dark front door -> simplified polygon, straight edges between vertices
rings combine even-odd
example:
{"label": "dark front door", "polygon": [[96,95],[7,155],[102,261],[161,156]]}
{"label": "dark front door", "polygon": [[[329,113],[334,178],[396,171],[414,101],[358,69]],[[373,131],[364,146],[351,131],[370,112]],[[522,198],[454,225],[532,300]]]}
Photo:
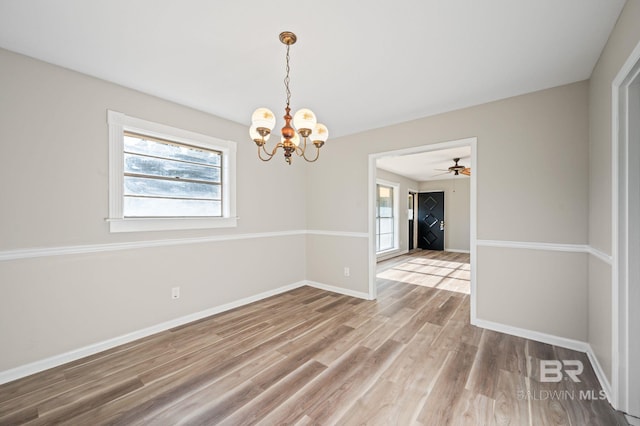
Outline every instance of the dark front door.
{"label": "dark front door", "polygon": [[422,249],[435,250],[444,250],[444,192],[418,193],[418,213],[417,217],[418,223],[418,247]]}

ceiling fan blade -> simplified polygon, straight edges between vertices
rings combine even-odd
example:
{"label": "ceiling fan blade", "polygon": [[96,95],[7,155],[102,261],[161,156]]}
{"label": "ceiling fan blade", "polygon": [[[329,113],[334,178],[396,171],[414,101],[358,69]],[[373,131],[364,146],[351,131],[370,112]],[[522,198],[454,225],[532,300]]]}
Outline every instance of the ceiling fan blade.
{"label": "ceiling fan blade", "polygon": [[460,173],[467,176],[471,176],[471,169],[469,168],[465,168],[464,170],[460,171]]}
{"label": "ceiling fan blade", "polygon": [[432,177],[440,176],[448,174],[450,174],[449,170],[448,172],[447,170],[446,172],[433,175]]}

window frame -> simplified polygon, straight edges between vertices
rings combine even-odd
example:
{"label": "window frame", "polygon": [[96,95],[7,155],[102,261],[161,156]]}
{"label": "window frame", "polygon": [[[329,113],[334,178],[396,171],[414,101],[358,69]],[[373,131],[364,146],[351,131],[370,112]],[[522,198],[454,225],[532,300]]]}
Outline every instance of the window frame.
{"label": "window frame", "polygon": [[[400,184],[380,179],[376,179],[376,215],[375,219],[376,233],[376,255],[384,255],[384,254],[399,250],[399,204]],[[393,200],[392,216],[393,222],[393,247],[378,251],[380,234],[379,231],[380,228],[379,223],[380,216],[379,215],[379,186],[391,188]]]}
{"label": "window frame", "polygon": [[[236,156],[237,146],[236,142],[223,140],[205,135],[129,116],[119,112],[108,110],[109,146],[109,213],[108,222],[111,233],[170,230],[218,228],[237,227],[236,206]],[[196,216],[180,217],[124,217],[123,212],[124,186],[124,131],[151,137],[221,152],[222,156],[222,217],[200,217]]]}

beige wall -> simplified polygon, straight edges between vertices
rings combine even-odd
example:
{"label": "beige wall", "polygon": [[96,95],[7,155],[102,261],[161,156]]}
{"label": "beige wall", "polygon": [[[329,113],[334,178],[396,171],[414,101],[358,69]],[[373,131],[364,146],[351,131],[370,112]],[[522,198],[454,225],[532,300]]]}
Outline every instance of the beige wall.
{"label": "beige wall", "polygon": [[[307,200],[307,226],[311,229],[330,231],[368,232],[368,174],[369,154],[384,152],[471,137],[477,137],[477,223],[478,239],[567,244],[585,244],[587,239],[588,177],[588,82],[580,82],[358,134],[332,140],[322,161],[307,170],[307,189],[311,195]],[[536,331],[551,333],[561,332],[563,337],[577,339],[585,338],[586,328],[574,327],[558,328],[557,323],[585,321],[586,301],[582,299],[582,305],[559,311],[548,305],[539,306],[535,317],[522,318],[516,313],[529,311],[526,301],[506,299],[504,295],[525,289],[531,283],[500,275],[496,282],[493,275],[485,276],[479,268],[477,279],[478,294],[483,294],[485,300],[495,299],[514,304],[508,312],[497,313],[490,319],[508,325],[527,323],[535,324]],[[559,290],[571,289],[587,294],[587,281],[567,283],[561,279],[572,272],[575,265],[555,262],[561,270],[549,279],[536,283],[538,292],[553,294]],[[338,250],[346,237],[329,237],[323,243],[324,251]],[[351,268],[368,279],[368,263],[364,262]],[[487,250],[484,256],[485,261],[495,262],[498,255],[494,250]],[[340,266],[329,259],[325,265],[327,271],[341,271]],[[478,312],[486,313],[491,307],[479,299]],[[327,273],[325,279],[337,283],[342,277]],[[350,288],[367,289],[367,283],[350,283]],[[562,258],[562,253],[553,252],[548,256]],[[525,266],[535,270],[535,259]],[[508,249],[516,256],[519,249]]]}
{"label": "beige wall", "polygon": [[465,177],[457,179],[449,179],[421,182],[419,186],[420,192],[440,191],[444,191],[445,195],[445,250],[470,251],[470,179]]}
{"label": "beige wall", "polygon": [[[478,294],[478,318],[503,324],[508,317],[510,326],[583,341],[587,338],[587,292],[585,286],[587,279],[587,255],[583,253],[556,252],[540,250],[500,248],[496,247],[478,247],[477,273],[482,287]],[[552,316],[554,321],[548,321],[548,316]]]}
{"label": "beige wall", "polygon": [[[366,265],[368,253],[368,238],[360,237],[321,235],[309,234],[306,241],[306,278],[314,284],[335,287],[346,293],[366,298],[368,293],[367,270],[361,266]],[[349,276],[345,276],[344,267],[349,268]]]}
{"label": "beige wall", "polygon": [[[611,165],[612,133],[611,85],[622,66],[640,40],[640,0],[628,0],[610,36],[590,79],[589,118],[589,149],[590,153],[589,174],[589,245],[594,248],[608,255],[612,255],[612,219],[611,215],[612,193],[612,170]],[[588,340],[591,344],[607,376],[611,382],[612,331],[610,326],[613,315],[618,315],[612,311],[611,300],[611,266],[593,258],[590,262],[589,287],[589,313],[590,323]]]}
{"label": "beige wall", "polygon": [[[306,229],[305,206],[305,165],[299,161],[288,167],[279,157],[266,165],[256,159],[255,146],[248,138],[247,127],[90,77],[0,49],[0,252],[5,254],[20,249],[63,247],[271,232]],[[0,372],[200,311],[305,280],[306,236],[302,232],[297,235],[49,257],[0,261],[0,342]],[[228,229],[110,234],[105,219],[108,215],[108,161],[107,108],[132,116],[238,142],[237,198],[238,228]],[[170,300],[170,288],[181,285],[182,295],[179,300]]]}

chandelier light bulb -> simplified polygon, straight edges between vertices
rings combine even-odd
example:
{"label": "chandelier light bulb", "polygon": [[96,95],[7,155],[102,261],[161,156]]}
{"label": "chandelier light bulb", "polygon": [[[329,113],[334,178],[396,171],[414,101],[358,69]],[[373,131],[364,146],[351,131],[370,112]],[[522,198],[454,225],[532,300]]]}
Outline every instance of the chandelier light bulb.
{"label": "chandelier light bulb", "polygon": [[315,114],[309,109],[304,108],[299,110],[294,114],[293,121],[294,127],[299,131],[297,132],[303,133],[303,136],[309,136],[304,134],[304,130],[308,130],[310,134],[315,127],[317,122]]}
{"label": "chandelier light bulb", "polygon": [[267,128],[270,132],[274,127],[276,122],[276,118],[273,112],[267,108],[262,107],[255,110],[251,117],[252,121],[252,127],[259,128]]}
{"label": "chandelier light bulb", "polygon": [[315,142],[316,141],[320,141],[324,143],[328,138],[328,131],[327,127],[323,124],[319,123],[317,123],[314,128],[311,135],[311,140]]}

